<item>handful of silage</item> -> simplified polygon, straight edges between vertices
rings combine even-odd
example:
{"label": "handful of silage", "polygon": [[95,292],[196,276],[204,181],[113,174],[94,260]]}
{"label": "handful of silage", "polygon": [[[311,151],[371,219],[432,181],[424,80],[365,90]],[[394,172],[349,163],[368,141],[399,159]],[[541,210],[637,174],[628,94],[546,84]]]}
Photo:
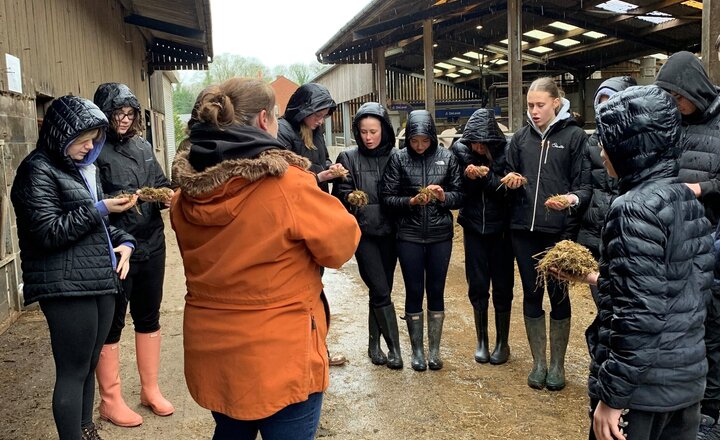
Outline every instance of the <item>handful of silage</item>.
{"label": "handful of silage", "polygon": [[330,168],[330,170],[334,178],[340,178],[345,179],[349,174],[349,170],[346,169],[342,167],[338,167],[334,168]]}
{"label": "handful of silage", "polygon": [[[115,199],[124,199],[131,200],[136,194],[124,192],[120,192],[113,197]],[[136,204],[134,207],[136,211],[137,211],[139,215],[143,215],[138,205]]]}
{"label": "handful of silage", "polygon": [[545,201],[548,202],[554,202],[558,203],[563,206],[561,207],[564,209],[569,208],[570,204],[565,196],[560,194],[558,194],[550,197]]}
{"label": "handful of silage", "polygon": [[138,193],[145,201],[156,202],[165,202],[171,199],[173,193],[171,189],[166,187],[160,188],[144,187],[140,188]]}
{"label": "handful of silage", "polygon": [[582,278],[588,274],[598,271],[598,265],[591,253],[586,247],[569,240],[562,240],[553,247],[542,253],[535,255],[536,258],[542,256],[536,266],[538,273],[538,277],[546,280],[549,275],[558,278],[550,269],[552,268],[573,277]]}
{"label": "handful of silage", "polygon": [[369,200],[368,195],[364,191],[358,190],[354,190],[347,196],[347,200],[349,204],[357,207],[362,207],[367,205]]}
{"label": "handful of silage", "polygon": [[423,187],[418,190],[418,192],[417,196],[419,196],[425,200],[425,203],[428,203],[434,200],[436,200],[436,196],[434,192],[426,187]]}

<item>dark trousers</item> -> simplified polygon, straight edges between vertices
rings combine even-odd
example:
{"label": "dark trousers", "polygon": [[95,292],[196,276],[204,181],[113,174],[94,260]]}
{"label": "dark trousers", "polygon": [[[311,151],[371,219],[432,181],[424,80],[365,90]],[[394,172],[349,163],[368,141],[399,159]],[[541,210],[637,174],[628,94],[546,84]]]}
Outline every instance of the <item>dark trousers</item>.
{"label": "dark trousers", "polygon": [[64,297],[41,300],[40,305],[48,324],[52,350],[56,371],[56,379],[53,396],[52,406],[56,427],[61,440],[70,439],[75,440],[81,438],[81,426],[91,425],[92,421],[95,387],[95,378],[94,374],[102,347],[110,327],[116,295],[99,295],[101,296]]}
{"label": "dark trousers", "polygon": [[314,440],[320,417],[323,393],[313,393],[305,401],[289,405],[276,413],[264,419],[249,421],[237,420],[217,412],[212,412],[216,425],[213,440],[255,440],[259,431],[263,440],[284,440],[288,439],[303,440]]}
{"label": "dark trousers", "polygon": [[111,344],[119,342],[125,323],[125,319],[128,303],[130,307],[130,312],[136,332],[141,333],[151,333],[159,330],[160,306],[162,300],[165,265],[165,250],[146,261],[139,262],[131,261],[130,270],[126,279],[122,281],[123,294],[117,296],[113,321],[106,343]]}
{"label": "dark trousers", "polygon": [[[538,279],[538,273],[535,267],[538,261],[534,256],[552,247],[561,239],[560,234],[514,230],[512,234],[512,243],[521,279],[524,296],[523,307],[525,316],[532,318],[540,317],[544,313],[543,306],[545,283],[542,278]],[[551,306],[551,318],[557,320],[565,319],[571,317],[571,306],[566,285],[558,282],[550,276],[547,281],[548,293]]]}
{"label": "dark trousers", "polygon": [[490,295],[490,287],[492,283],[492,300],[496,312],[507,312],[511,310],[514,282],[514,268],[512,248],[512,244],[508,233],[486,234],[479,234],[468,228],[464,228],[465,269],[468,286],[468,294],[470,301],[474,308],[483,311],[487,311]]}
{"label": "dark trousers", "polygon": [[705,333],[706,357],[708,364],[708,371],[706,379],[706,387],[703,401],[702,402],[702,412],[713,417],[717,421],[720,408],[720,299],[716,295],[720,295],[715,286],[707,305],[707,313],[705,321]]}
{"label": "dark trousers", "polygon": [[397,241],[397,251],[406,290],[405,313],[417,313],[422,312],[424,294],[427,289],[427,304],[428,310],[437,311],[444,311],[444,290],[452,249],[452,240],[445,241],[428,244],[423,244],[404,241]]}
{"label": "dark trousers", "polygon": [[[696,403],[686,408],[663,413],[650,412],[632,409],[622,417],[627,424],[623,429],[627,439],[632,440],[695,440],[697,435],[700,422],[700,404]],[[596,440],[593,430],[592,414],[598,403],[594,400],[591,404],[591,422],[588,440]]]}
{"label": "dark trousers", "polygon": [[395,239],[391,236],[382,237],[363,235],[355,253],[356,260],[361,278],[369,289],[369,297],[370,305],[374,308],[384,307],[391,303],[391,294],[397,260],[397,253]]}

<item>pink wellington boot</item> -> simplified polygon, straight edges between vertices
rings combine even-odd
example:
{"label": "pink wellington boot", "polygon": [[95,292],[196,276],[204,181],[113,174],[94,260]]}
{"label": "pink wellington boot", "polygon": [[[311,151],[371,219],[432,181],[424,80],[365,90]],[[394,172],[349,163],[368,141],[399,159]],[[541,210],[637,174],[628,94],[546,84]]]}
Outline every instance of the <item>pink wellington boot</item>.
{"label": "pink wellington boot", "polygon": [[96,370],[96,374],[101,400],[99,407],[99,413],[101,418],[121,427],[134,427],[143,424],[143,418],[127,406],[122,396],[120,379],[119,374],[119,343],[103,345]]}
{"label": "pink wellington boot", "polygon": [[158,376],[160,361],[160,348],[161,336],[160,331],[150,333],[135,333],[136,339],[136,352],[137,362],[141,383],[141,404],[150,408],[156,415],[163,416],[168,416],[174,413],[174,406],[166,399],[162,395],[158,385]]}

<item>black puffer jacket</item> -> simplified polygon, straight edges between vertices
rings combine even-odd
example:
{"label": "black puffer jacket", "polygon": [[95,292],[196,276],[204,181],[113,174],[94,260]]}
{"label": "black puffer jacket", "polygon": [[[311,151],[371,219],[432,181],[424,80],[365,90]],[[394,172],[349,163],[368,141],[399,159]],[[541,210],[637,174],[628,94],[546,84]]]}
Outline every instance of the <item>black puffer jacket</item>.
{"label": "black puffer jacket", "polygon": [[[67,96],[53,101],[45,116],[36,149],[23,160],[18,169],[11,191],[11,198],[16,215],[24,284],[23,291],[25,304],[53,297],[116,294],[119,290],[119,280],[113,268],[108,233],[114,247],[125,242],[135,243],[132,236],[109,225],[95,206],[96,202],[74,161],[65,155],[65,148],[82,132],[95,128],[106,129],[107,121],[102,112],[88,100]],[[102,200],[102,191],[98,184],[97,199]]]}
{"label": "black puffer jacket", "polygon": [[[462,137],[450,148],[458,160],[463,180],[464,203],[459,212],[458,223],[465,228],[469,228],[479,234],[493,234],[505,231],[508,227],[509,213],[508,201],[506,192],[501,187],[500,179],[505,175],[507,140],[497,124],[493,109],[478,109],[471,116],[465,126]],[[488,166],[490,170],[486,176],[474,179],[467,178],[464,171],[470,164],[478,166]],[[483,143],[489,152],[490,158],[486,155],[481,155],[474,152],[471,146],[473,142]]]}
{"label": "black puffer jacket", "polygon": [[702,206],[685,185],[677,181],[677,159],[680,155],[680,117],[671,96],[654,86],[628,88],[600,106],[597,117],[599,137],[620,179],[620,195],[612,204],[602,236],[597,317],[586,333],[591,359],[589,394],[614,408],[626,408],[654,412],[667,412],[687,407],[700,401],[703,397],[707,369],[704,340],[705,302],[712,284],[713,246],[709,221],[704,216]]}
{"label": "black puffer jacket", "polygon": [[[418,154],[409,146],[392,155],[383,176],[381,190],[382,202],[392,208],[397,226],[397,236],[399,240],[425,244],[449,240],[453,237],[454,223],[451,210],[460,208],[463,202],[462,183],[459,166],[455,157],[449,150],[438,148],[436,129],[431,115],[426,110],[418,110],[410,113],[406,127],[406,140],[416,135],[425,135],[431,138],[431,145],[422,155]],[[426,205],[410,206],[410,199],[418,194],[418,190],[434,183],[443,188],[446,197],[445,202],[433,201]]]}
{"label": "black puffer jacket", "polygon": [[[100,172],[100,177],[104,192],[109,195],[115,195],[121,192],[132,193],[143,187],[151,187],[155,188],[170,187],[170,183],[164,174],[154,154],[152,146],[139,135],[128,137],[114,135],[109,137],[107,142],[96,162]],[[139,210],[131,209],[121,213],[110,215],[111,224],[132,234],[138,242],[131,261],[145,261],[165,250],[164,225],[161,215],[162,204],[154,202],[138,202]],[[100,86],[94,96],[95,102],[109,118],[115,110],[127,106],[133,107],[139,115],[140,110],[137,99],[125,85],[116,83],[108,83]]]}
{"label": "black puffer jacket", "polygon": [[590,191],[582,191],[582,174],[589,171],[583,169],[583,154],[587,137],[583,129],[578,126],[569,111],[569,101],[562,98],[562,106],[556,117],[542,135],[535,126],[532,120],[513,135],[507,152],[507,172],[516,172],[527,178],[528,184],[509,192],[511,197],[511,229],[535,231],[560,234],[567,238],[575,239],[579,227],[579,223],[576,209],[558,211],[547,209],[544,205],[547,198],[557,194],[575,193],[579,196]]}
{"label": "black puffer jacket", "polygon": [[[301,124],[305,118],[321,110],[328,109],[328,117],[336,110],[336,104],[325,86],[315,83],[308,83],[299,87],[290,98],[283,117],[279,121],[278,134],[277,139],[290,150],[301,156],[310,160],[311,164],[310,170],[316,174],[326,169],[333,164],[330,160],[324,137],[324,130],[322,125],[313,131],[313,139],[314,149],[306,147],[300,134]],[[324,191],[329,192],[328,182],[321,182],[320,186]]]}
{"label": "black puffer jacket", "polygon": [[693,115],[683,115],[683,126],[685,137],[683,144],[683,153],[680,158],[679,180],[686,183],[699,183],[701,190],[700,200],[704,206],[706,215],[714,226],[720,221],[720,147],[720,90],[710,82],[701,62],[694,54],[687,52],[678,52],[669,57],[658,73],[655,83],[663,89],[677,93],[687,98],[698,108]]}
{"label": "black puffer jacket", "polygon": [[[363,234],[374,236],[387,236],[394,233],[394,224],[387,211],[387,207],[381,204],[379,190],[382,177],[390,157],[393,153],[395,137],[387,110],[380,103],[370,102],[362,105],[357,112],[353,120],[353,133],[358,146],[342,152],[338,155],[337,162],[350,172],[347,179],[338,179],[333,185],[333,193],[356,218]],[[369,117],[374,118],[380,121],[382,134],[381,144],[372,149],[367,148],[362,138],[359,125],[362,120]],[[360,190],[368,194],[368,204],[362,207],[357,207],[348,203],[347,197],[353,190]]]}

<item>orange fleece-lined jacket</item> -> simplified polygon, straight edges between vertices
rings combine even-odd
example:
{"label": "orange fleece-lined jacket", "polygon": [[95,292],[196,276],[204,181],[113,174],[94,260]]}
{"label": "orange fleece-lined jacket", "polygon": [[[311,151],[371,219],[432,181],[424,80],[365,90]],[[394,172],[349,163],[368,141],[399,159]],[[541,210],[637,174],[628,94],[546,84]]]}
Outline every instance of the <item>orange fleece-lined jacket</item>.
{"label": "orange fleece-lined jacket", "polygon": [[185,376],[191,396],[203,407],[240,420],[255,420],[269,416],[290,404],[306,400],[309,394],[326,390],[329,380],[326,341],[328,320],[321,297],[321,267],[337,268],[351,258],[358,244],[360,231],[354,217],[348,213],[338,200],[318,188],[314,175],[306,171],[308,161],[288,151],[270,150],[255,158],[226,160],[201,172],[195,171],[187,160],[187,153],[180,153],[174,162],[173,175],[181,189],[174,198],[170,214],[185,268],[187,288],[184,322]]}

